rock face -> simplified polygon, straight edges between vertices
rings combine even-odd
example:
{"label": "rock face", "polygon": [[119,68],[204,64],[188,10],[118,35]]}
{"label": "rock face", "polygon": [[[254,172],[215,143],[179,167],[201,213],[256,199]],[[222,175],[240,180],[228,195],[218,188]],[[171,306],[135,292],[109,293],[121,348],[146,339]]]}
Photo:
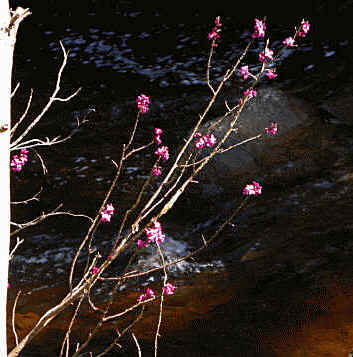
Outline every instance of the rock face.
{"label": "rock face", "polygon": [[[314,149],[319,149],[321,139],[319,138],[313,109],[298,99],[289,96],[282,91],[271,88],[264,88],[259,91],[257,96],[249,101],[238,119],[236,126],[237,130],[226,141],[224,148],[234,145],[259,134],[263,134],[260,138],[246,143],[213,158],[202,175],[202,184],[204,184],[204,191],[211,191],[212,185],[221,186],[223,190],[227,183],[237,181],[264,174],[264,171],[273,170],[293,160],[294,156],[301,156],[296,151],[299,147],[292,146],[301,138],[307,137],[307,141],[299,150],[309,153]],[[222,137],[229,127],[232,117],[227,117],[213,133],[218,138]],[[278,126],[278,135],[270,136],[265,133],[265,128],[270,126],[271,122],[276,122]],[[203,133],[220,118],[217,118],[206,123],[201,129]]]}

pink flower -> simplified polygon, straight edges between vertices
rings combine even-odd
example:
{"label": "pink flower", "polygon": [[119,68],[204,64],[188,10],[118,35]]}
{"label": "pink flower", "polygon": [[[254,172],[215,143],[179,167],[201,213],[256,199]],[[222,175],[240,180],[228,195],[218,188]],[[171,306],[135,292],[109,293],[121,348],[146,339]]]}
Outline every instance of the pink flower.
{"label": "pink flower", "polygon": [[300,31],[298,32],[298,36],[301,37],[305,37],[309,31],[310,27],[310,23],[307,21],[303,20],[302,22]]}
{"label": "pink flower", "polygon": [[155,142],[158,146],[162,144],[162,141],[159,135],[156,135],[154,139]]}
{"label": "pink flower", "polygon": [[10,288],[10,284],[8,282],[8,288]]}
{"label": "pink flower", "polygon": [[141,96],[138,96],[136,101],[137,103],[138,109],[141,114],[144,114],[148,112],[149,111],[149,107],[150,101],[149,97],[143,94],[139,95]]}
{"label": "pink flower", "polygon": [[174,293],[175,288],[176,290],[176,286],[175,286],[170,283],[166,283],[164,287],[163,286],[163,291],[165,295],[173,295]]}
{"label": "pink flower", "polygon": [[252,184],[248,184],[243,190],[243,194],[246,195],[260,195],[262,192],[262,188],[260,184],[255,181],[253,181]]}
{"label": "pink flower", "polygon": [[111,217],[114,215],[115,209],[112,204],[107,204],[105,209],[101,212],[101,221],[104,222],[109,222],[111,221]]}
{"label": "pink flower", "polygon": [[138,248],[144,248],[149,246],[149,244],[142,240],[138,240],[137,244],[138,246]]}
{"label": "pink flower", "polygon": [[155,154],[161,157],[164,161],[168,161],[169,159],[169,150],[167,146],[162,146],[158,148],[155,152]]}
{"label": "pink flower", "polygon": [[277,133],[277,124],[273,122],[272,121],[270,128],[265,128],[265,132],[268,134],[272,135],[276,135]]}
{"label": "pink flower", "polygon": [[265,34],[266,27],[265,23],[265,19],[264,21],[259,20],[255,18],[254,20],[255,22],[255,27],[254,25],[255,32],[250,36],[253,38],[263,38]]}
{"label": "pink flower", "polygon": [[152,175],[154,176],[158,176],[162,175],[162,170],[158,167],[154,167],[152,171]]}
{"label": "pink flower", "polygon": [[163,134],[163,130],[159,128],[155,128],[154,130],[154,134],[159,135]]}
{"label": "pink flower", "polygon": [[146,291],[146,293],[139,296],[139,298],[137,300],[138,302],[142,302],[146,300],[151,298],[155,298],[155,295],[152,289],[148,288]]}
{"label": "pink flower", "polygon": [[163,243],[165,239],[165,235],[162,231],[162,227],[160,223],[161,222],[155,221],[153,227],[151,228],[146,228],[145,230],[147,237],[147,239],[149,243],[154,242],[157,244]]}
{"label": "pink flower", "polygon": [[246,89],[248,90],[244,91],[244,94],[245,96],[249,96],[249,98],[255,97],[257,95],[257,91],[252,89]]}
{"label": "pink flower", "polygon": [[[194,137],[198,137],[197,141],[196,141],[195,145],[197,149],[201,149],[205,147],[205,146],[210,147],[214,146],[216,144],[217,140],[214,134],[207,134],[201,137],[195,134]],[[196,134],[200,134],[200,135],[202,134],[198,133]]]}
{"label": "pink flower", "polygon": [[277,76],[276,72],[274,72],[274,71],[270,69],[266,71],[266,76],[271,79],[276,78]]}
{"label": "pink flower", "polygon": [[202,134],[199,132],[197,132],[194,134],[194,138],[198,138],[202,137]]}
{"label": "pink flower", "polygon": [[208,134],[204,136],[206,144],[207,147],[211,147],[215,145],[217,141],[216,136],[215,138],[214,134]]}
{"label": "pink flower", "polygon": [[220,27],[222,26],[222,25],[220,21],[220,17],[218,16],[215,21],[215,25],[212,30],[213,31],[208,34],[208,39],[214,41],[213,46],[217,46],[217,44],[215,42],[216,40],[220,38],[219,32],[220,33],[221,31]]}
{"label": "pink flower", "polygon": [[206,143],[205,142],[204,137],[199,138],[196,142],[195,145],[197,149],[201,149],[205,147]]}
{"label": "pink flower", "polygon": [[239,71],[240,71],[240,75],[242,75],[244,80],[246,80],[251,74],[248,69],[250,68],[246,65],[247,66],[242,66]]}
{"label": "pink flower", "polygon": [[287,37],[289,38],[286,38],[283,42],[284,45],[289,47],[293,47],[295,46],[294,41],[295,40],[291,37]]}
{"label": "pink flower", "polygon": [[104,212],[102,212],[101,215],[101,221],[104,222],[110,222],[111,220],[111,215],[108,214]]}
{"label": "pink flower", "polygon": [[270,49],[266,47],[264,51],[259,54],[259,61],[262,62],[266,62],[266,60],[273,60],[273,50]]}
{"label": "pink flower", "polygon": [[28,151],[27,149],[21,149],[20,151],[20,155],[13,155],[12,159],[10,163],[10,166],[13,171],[17,172],[21,171],[24,165],[28,160],[28,155],[27,157]]}
{"label": "pink flower", "polygon": [[92,273],[94,274],[98,274],[100,270],[99,267],[94,266],[92,269]]}

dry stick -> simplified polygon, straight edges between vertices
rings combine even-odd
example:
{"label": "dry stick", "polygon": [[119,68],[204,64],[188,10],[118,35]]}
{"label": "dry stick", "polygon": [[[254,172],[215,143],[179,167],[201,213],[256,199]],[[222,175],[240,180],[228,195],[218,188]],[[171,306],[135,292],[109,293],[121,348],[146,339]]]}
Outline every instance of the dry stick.
{"label": "dry stick", "polygon": [[19,290],[16,296],[13,307],[12,314],[12,327],[13,333],[15,338],[16,346],[18,345],[18,336],[16,332],[15,323],[15,312],[18,300],[21,293],[21,290]]}
{"label": "dry stick", "polygon": [[[106,354],[116,345],[117,345],[117,341],[127,332],[132,329],[133,326],[142,318],[145,307],[143,305],[140,313],[133,322],[124,329],[122,333],[119,333],[119,336],[116,338],[114,340],[111,344],[111,345],[106,348],[101,354],[97,355],[97,357],[101,357]],[[79,357],[75,355],[74,355],[71,357]]]}
{"label": "dry stick", "polygon": [[30,198],[26,200],[22,201],[12,201],[11,204],[26,204],[33,200],[38,201],[39,201],[38,195],[39,196],[43,189],[42,186],[40,190],[41,191],[39,191]]}
{"label": "dry stick", "polygon": [[[164,298],[164,288],[162,288],[162,292],[160,300],[160,307],[159,314],[158,323],[155,335],[154,348],[155,348],[154,352],[154,356],[157,357],[158,351],[158,337],[160,337],[160,330],[162,319],[163,306]],[[161,249],[159,244],[157,242],[157,246],[160,257],[161,257],[164,275],[163,283],[163,287],[166,285],[167,281],[167,276],[165,260]]]}
{"label": "dry stick", "polygon": [[16,235],[19,232],[29,227],[37,224],[41,222],[45,219],[51,216],[60,215],[67,215],[75,217],[83,217],[88,219],[92,221],[92,218],[86,215],[82,214],[76,214],[69,212],[64,212],[66,211],[61,212],[59,211],[58,213],[58,209],[62,207],[61,203],[59,206],[52,211],[48,213],[42,213],[42,215],[38,217],[37,217],[31,221],[24,223],[19,224],[19,223],[10,222],[10,224],[19,227],[18,229],[12,232],[11,232],[10,236]]}
{"label": "dry stick", "polygon": [[138,353],[138,357],[142,357],[141,349],[140,347],[137,339],[133,332],[131,332],[131,334],[137,347]]}
{"label": "dry stick", "polygon": [[51,106],[52,105],[54,101],[68,101],[78,94],[81,89],[80,87],[76,92],[66,98],[60,98],[56,97],[56,96],[60,90],[61,77],[64,69],[67,63],[68,54],[65,49],[62,43],[60,42],[61,47],[64,55],[64,58],[61,66],[58,72],[57,80],[56,82],[56,86],[48,102],[41,112],[32,122],[20,136],[12,143],[11,142],[11,147],[16,146],[33,128],[41,119]]}
{"label": "dry stick", "polygon": [[13,136],[16,130],[19,125],[25,118],[26,117],[31,104],[33,93],[33,89],[31,89],[31,91],[29,99],[27,103],[27,105],[25,111],[21,117],[18,121],[13,127],[11,130],[10,139]]}
{"label": "dry stick", "polygon": [[13,259],[15,251],[16,251],[20,244],[21,245],[24,241],[24,239],[20,240],[20,239],[21,238],[17,237],[17,241],[15,246],[11,251],[9,257],[9,261]]}
{"label": "dry stick", "polygon": [[10,98],[14,97],[14,96],[16,93],[20,85],[20,82],[18,82],[15,88],[12,92]]}
{"label": "dry stick", "polygon": [[82,295],[76,307],[68,328],[64,339],[62,343],[61,351],[59,356],[62,357],[65,345],[66,343],[67,349],[67,354],[68,356],[69,348],[69,340],[72,327],[77,316],[81,305],[84,299],[85,295]]}

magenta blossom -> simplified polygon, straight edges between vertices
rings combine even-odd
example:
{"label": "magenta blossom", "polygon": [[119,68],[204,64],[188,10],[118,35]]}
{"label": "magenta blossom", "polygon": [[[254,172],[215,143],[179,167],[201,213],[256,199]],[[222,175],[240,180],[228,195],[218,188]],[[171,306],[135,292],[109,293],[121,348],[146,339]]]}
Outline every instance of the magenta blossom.
{"label": "magenta blossom", "polygon": [[26,148],[20,150],[20,154],[18,155],[13,155],[12,159],[10,163],[10,166],[13,171],[17,172],[21,171],[23,167],[28,160],[28,155],[27,157],[28,151]]}
{"label": "magenta blossom", "polygon": [[266,26],[265,24],[265,20],[263,21],[259,20],[255,18],[255,20],[254,18],[255,23],[254,27],[255,31],[251,36],[253,38],[263,38],[265,35]]}
{"label": "magenta blossom", "polygon": [[175,288],[176,290],[176,286],[175,286],[170,283],[166,283],[163,288],[163,291],[165,295],[173,295],[174,293]]}
{"label": "magenta blossom", "polygon": [[155,154],[161,157],[164,161],[168,161],[169,159],[169,150],[167,146],[160,146],[155,152]]}
{"label": "magenta blossom", "polygon": [[216,40],[220,38],[220,34],[221,30],[220,28],[222,25],[220,21],[220,17],[218,16],[215,21],[215,25],[212,30],[213,31],[208,34],[208,39],[213,41],[213,46],[217,46],[217,44],[215,42]]}
{"label": "magenta blossom", "polygon": [[92,269],[92,273],[94,274],[98,274],[100,270],[99,267],[94,266]]}
{"label": "magenta blossom", "polygon": [[155,295],[152,289],[148,288],[146,291],[146,293],[139,296],[139,298],[137,300],[138,302],[142,302],[146,300],[151,298],[155,298]]}
{"label": "magenta blossom", "polygon": [[147,237],[147,239],[149,243],[154,242],[159,245],[159,244],[164,242],[165,238],[165,234],[162,231],[162,227],[159,221],[154,221],[154,225],[150,228],[146,228],[145,230]]}
{"label": "magenta blossom", "polygon": [[291,37],[287,37],[289,38],[286,38],[283,42],[284,45],[289,47],[293,47],[295,46],[294,39]]}
{"label": "magenta blossom", "polygon": [[260,195],[262,192],[262,187],[258,182],[254,181],[253,180],[252,184],[248,184],[243,190],[243,194],[246,195]]}
{"label": "magenta blossom", "polygon": [[255,97],[257,95],[257,91],[253,89],[246,89],[248,90],[244,91],[244,95],[247,96],[249,96],[249,98]]}
{"label": "magenta blossom", "polygon": [[155,128],[154,130],[154,134],[159,135],[163,134],[163,130],[159,128]]}
{"label": "magenta blossom", "polygon": [[277,76],[276,72],[270,69],[266,71],[266,76],[271,79],[276,78]]}
{"label": "magenta blossom", "polygon": [[240,71],[240,75],[244,77],[243,78],[245,81],[250,75],[251,77],[251,73],[249,72],[249,68],[246,64],[246,66],[242,66],[239,71]]}
{"label": "magenta blossom", "polygon": [[115,209],[112,204],[107,204],[105,208],[101,213],[101,221],[104,222],[109,222],[111,221],[111,217],[114,215]]}
{"label": "magenta blossom", "polygon": [[276,135],[277,133],[278,128],[276,123],[272,122],[270,128],[265,128],[265,132],[268,134],[272,135]]}
{"label": "magenta blossom", "polygon": [[273,60],[273,54],[274,54],[273,50],[270,49],[266,47],[264,51],[259,54],[259,61],[262,62],[262,63],[267,61],[268,60]]}
{"label": "magenta blossom", "polygon": [[201,149],[205,147],[211,147],[215,145],[217,141],[216,136],[215,138],[214,134],[207,134],[203,136],[200,137],[199,135],[196,136],[196,134],[198,134],[202,135],[199,133],[197,133],[193,136],[198,138],[195,144],[195,145],[197,149]]}
{"label": "magenta blossom", "polygon": [[142,240],[138,240],[137,244],[139,248],[144,248],[149,246],[150,245],[146,242]]}
{"label": "magenta blossom", "polygon": [[149,97],[143,94],[142,94],[136,98],[138,99],[136,100],[138,109],[141,114],[144,114],[148,112],[149,111],[149,107],[150,101]]}
{"label": "magenta blossom", "polygon": [[152,169],[152,174],[155,176],[159,176],[163,173],[162,172],[161,168],[157,167],[156,167]]}
{"label": "magenta blossom", "polygon": [[298,36],[301,37],[305,37],[309,31],[310,27],[310,23],[307,21],[303,20],[302,22],[300,31],[298,32]]}

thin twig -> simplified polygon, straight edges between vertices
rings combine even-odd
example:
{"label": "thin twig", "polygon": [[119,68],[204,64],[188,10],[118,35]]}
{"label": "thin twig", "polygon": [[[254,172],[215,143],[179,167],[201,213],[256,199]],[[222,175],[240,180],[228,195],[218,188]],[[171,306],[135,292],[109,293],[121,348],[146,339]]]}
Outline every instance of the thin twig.
{"label": "thin twig", "polygon": [[12,312],[12,327],[13,333],[15,338],[16,346],[18,346],[18,336],[16,332],[15,321],[15,313],[18,300],[21,293],[21,290],[19,290],[16,296],[13,307]]}

